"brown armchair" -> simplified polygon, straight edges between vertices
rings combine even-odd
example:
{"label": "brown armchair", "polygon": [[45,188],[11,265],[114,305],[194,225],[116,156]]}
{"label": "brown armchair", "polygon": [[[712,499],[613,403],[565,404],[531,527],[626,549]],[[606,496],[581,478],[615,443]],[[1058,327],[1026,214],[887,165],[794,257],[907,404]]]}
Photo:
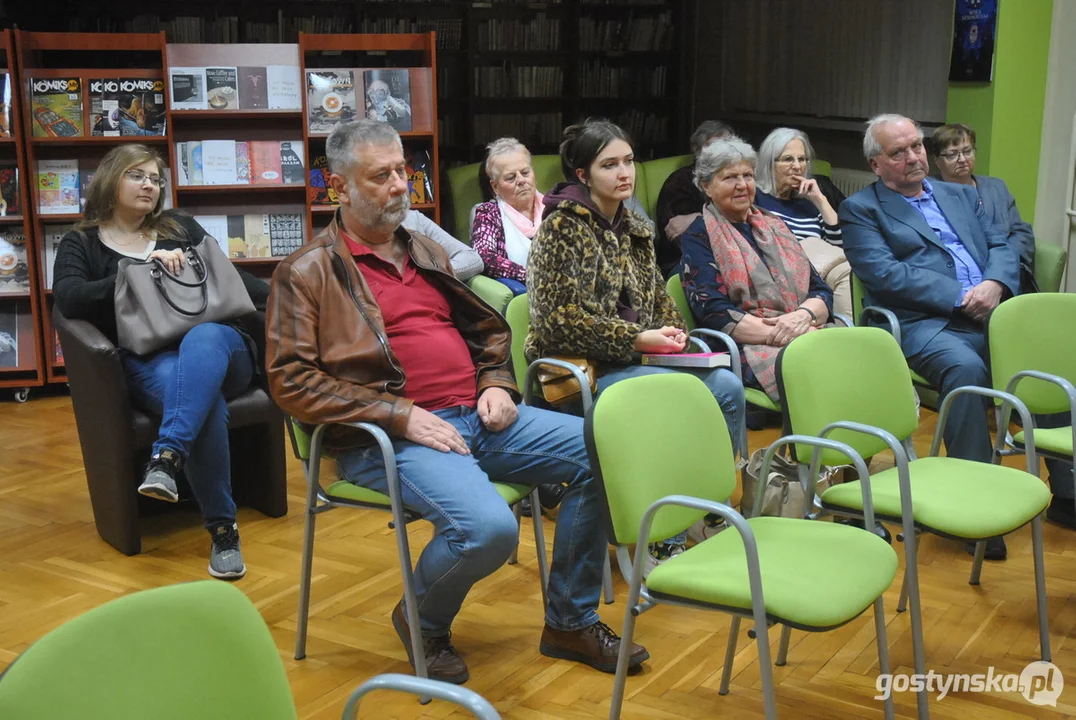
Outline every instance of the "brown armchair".
{"label": "brown armchair", "polygon": [[[118,349],[90,322],[65,318],[57,309],[53,311],[53,323],[61,341],[96,527],[102,539],[127,556],[141,552],[138,485],[152,445],[157,435],[159,421],[132,407]],[[253,387],[228,403],[233,496],[237,504],[250,506],[273,518],[287,514],[284,417],[263,387]],[[251,334],[261,344],[264,338],[264,315],[258,313],[244,320]]]}

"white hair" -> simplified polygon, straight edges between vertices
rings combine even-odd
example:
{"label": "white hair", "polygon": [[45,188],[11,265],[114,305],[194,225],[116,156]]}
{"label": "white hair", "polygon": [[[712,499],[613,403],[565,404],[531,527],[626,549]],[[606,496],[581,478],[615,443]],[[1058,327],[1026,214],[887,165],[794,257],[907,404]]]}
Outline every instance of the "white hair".
{"label": "white hair", "polygon": [[394,144],[402,149],[402,142],[397,131],[389,123],[363,118],[338,124],[326,139],[326,154],[329,168],[332,173],[347,176],[358,170],[359,166],[356,150],[358,146],[366,144],[380,146]]}
{"label": "white hair", "polygon": [[522,150],[530,160],[531,155],[526,146],[517,139],[512,137],[503,137],[493,141],[487,145],[487,157],[485,163],[485,170],[491,181],[496,182],[499,180],[499,174],[495,176],[494,167],[494,159],[499,156],[511,154]]}
{"label": "white hair", "polygon": [[[798,140],[803,144],[808,163],[814,158],[814,151],[806,134],[798,129],[783,127],[772,131],[761,144],[758,153],[758,164],[756,170],[756,187],[766,193],[771,194],[775,193],[775,168],[776,162],[786,146],[794,140]],[[804,173],[805,177],[810,177],[809,164]]]}
{"label": "white hair", "polygon": [[917,131],[919,139],[923,139],[923,131],[915,121],[900,114],[884,113],[873,116],[867,121],[863,141],[863,151],[866,159],[870,160],[883,152],[883,148],[874,135],[875,128],[892,123],[907,121],[913,124]]}
{"label": "white hair", "polygon": [[694,172],[694,179],[696,186],[703,190],[703,185],[708,185],[716,173],[728,166],[742,162],[746,162],[755,168],[757,164],[757,155],[751,145],[735,135],[713,140],[702,149],[697,157]]}

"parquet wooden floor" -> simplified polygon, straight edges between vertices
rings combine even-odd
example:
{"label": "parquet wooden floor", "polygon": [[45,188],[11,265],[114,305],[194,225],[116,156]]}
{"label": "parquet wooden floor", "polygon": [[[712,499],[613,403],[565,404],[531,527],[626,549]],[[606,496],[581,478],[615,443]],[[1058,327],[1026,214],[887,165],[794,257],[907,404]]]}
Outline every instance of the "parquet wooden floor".
{"label": "parquet wooden floor", "polygon": [[[207,577],[208,540],[194,508],[179,508],[147,520],[143,554],[129,559],[105,544],[95,533],[69,398],[39,394],[27,404],[0,402],[0,669],[46,632],[90,608],[136,590]],[[409,672],[405,653],[388,620],[401,591],[394,542],[383,513],[341,509],[321,516],[318,527],[308,658],[297,663],[293,655],[305,491],[299,463],[289,460],[290,515],[276,521],[244,508],[239,518],[248,575],[237,584],[259,608],[275,639],[302,719],[338,718],[349,691],[378,672]],[[606,716],[613,677],[571,663],[543,658],[537,651],[542,615],[532,534],[522,533],[519,565],[504,567],[474,588],[455,626],[455,640],[472,668],[470,687],[487,697],[505,718],[600,718]],[[1009,561],[986,564],[980,588],[966,583],[971,560],[957,544],[928,536],[921,544],[921,576],[928,666],[941,673],[1020,672],[1038,651],[1030,530],[1025,528],[1008,537]],[[717,692],[729,621],[718,613],[660,607],[641,617],[637,637],[653,654],[643,673],[629,679],[624,719],[763,718],[756,649],[743,624],[730,695],[721,698]],[[843,628],[825,634],[794,633],[787,666],[775,670],[782,718],[881,718],[881,703],[873,700],[877,667],[872,616],[868,613]],[[1050,624],[1055,663],[1070,680],[1056,708],[1031,706],[1019,693],[956,693],[931,704],[932,716],[941,720],[971,718],[1069,717],[1076,713],[1076,535],[1048,524],[1045,532]],[[443,718],[467,716],[438,701],[424,708],[408,696],[376,694],[362,716],[381,718]],[[886,593],[888,637],[894,671],[910,673],[912,662],[908,615],[895,613],[899,581]],[[626,585],[617,575],[618,603],[600,608],[606,622],[620,630]],[[926,453],[936,417],[926,410],[916,443]],[[414,555],[429,537],[429,525],[414,523],[410,532]],[[896,695],[899,717],[915,717],[914,695]],[[751,433],[752,449],[774,439],[776,431]]]}

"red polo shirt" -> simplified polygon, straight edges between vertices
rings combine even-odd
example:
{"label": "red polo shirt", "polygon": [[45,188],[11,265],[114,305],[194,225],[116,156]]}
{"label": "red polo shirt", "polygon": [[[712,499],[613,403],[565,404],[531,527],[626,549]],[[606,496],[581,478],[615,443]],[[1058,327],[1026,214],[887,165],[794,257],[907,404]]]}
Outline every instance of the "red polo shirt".
{"label": "red polo shirt", "polygon": [[429,411],[463,405],[472,408],[476,406],[476,370],[467,345],[452,320],[450,303],[437,283],[419,272],[407,253],[402,276],[393,264],[380,258],[369,248],[356,242],[346,234],[341,233],[351,252],[358,268],[371,290],[380,309],[391,349],[405,373],[404,395],[420,407]]}

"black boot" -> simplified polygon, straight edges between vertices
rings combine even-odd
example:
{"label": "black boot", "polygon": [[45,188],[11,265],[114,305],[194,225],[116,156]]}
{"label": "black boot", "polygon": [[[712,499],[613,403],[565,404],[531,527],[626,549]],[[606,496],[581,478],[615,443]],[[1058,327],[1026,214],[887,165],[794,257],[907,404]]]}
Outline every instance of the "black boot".
{"label": "black boot", "polygon": [[[891,534],[885,526],[880,522],[876,521],[875,527],[873,532],[884,539],[887,543],[892,544],[892,538]],[[864,529],[865,529],[865,523],[863,519],[859,518],[851,518],[847,519],[840,519],[836,522]]]}
{"label": "black boot", "polygon": [[1054,496],[1046,512],[1046,517],[1048,521],[1070,529],[1076,529],[1076,502],[1071,498],[1062,498]]}

